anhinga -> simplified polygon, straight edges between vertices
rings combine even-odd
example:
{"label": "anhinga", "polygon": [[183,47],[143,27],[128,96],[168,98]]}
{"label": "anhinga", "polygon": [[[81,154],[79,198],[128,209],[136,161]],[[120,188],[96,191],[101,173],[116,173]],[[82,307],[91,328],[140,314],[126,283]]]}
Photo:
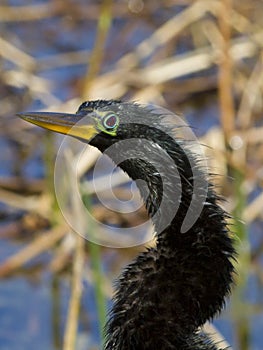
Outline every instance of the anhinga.
{"label": "anhinga", "polygon": [[[112,160],[134,180],[142,179],[138,186],[148,212],[156,229],[156,246],[143,252],[124,270],[118,282],[112,309],[106,328],[105,350],[163,350],[174,349],[179,350],[218,349],[220,345],[213,343],[199,328],[220,311],[224,304],[225,297],[229,294],[233,275],[233,260],[235,253],[233,242],[226,225],[226,214],[218,204],[218,197],[206,178],[201,166],[180,138],[171,137],[171,124],[166,123],[164,116],[138,104],[111,100],[96,100],[82,103],[76,114],[37,112],[18,114],[25,120],[47,129],[70,135],[98,148],[102,152],[106,152],[108,147],[116,144],[116,151],[111,154]],[[199,216],[190,228],[183,232],[181,228],[188,211],[194,192],[194,175],[206,181],[207,185]],[[129,149],[119,141],[135,139],[138,146],[138,155],[129,158]],[[168,164],[161,160],[166,154],[173,161]],[[165,208],[160,208],[164,196],[168,203]],[[164,181],[168,184],[168,195],[164,189]],[[145,153],[150,154],[153,162],[145,157]],[[174,213],[173,202],[178,204]],[[170,216],[169,223],[164,221]],[[178,187],[181,192],[178,197]]]}

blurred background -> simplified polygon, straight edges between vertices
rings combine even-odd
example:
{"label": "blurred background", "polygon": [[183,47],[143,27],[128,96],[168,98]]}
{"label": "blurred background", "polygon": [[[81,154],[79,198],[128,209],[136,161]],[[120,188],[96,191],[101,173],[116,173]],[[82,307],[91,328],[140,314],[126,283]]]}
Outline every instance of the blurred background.
{"label": "blurred background", "polygon": [[[214,322],[214,326],[236,350],[263,350],[263,129],[263,0],[227,0],[143,0],[102,1],[66,0],[40,1],[2,0],[0,4],[0,276],[0,350],[63,349],[101,349],[102,329],[113,291],[112,283],[123,267],[143,248],[111,249],[84,240],[72,231],[61,214],[55,197],[53,179],[55,157],[62,138],[28,124],[16,117],[17,112],[41,110],[75,112],[83,100],[118,98],[159,105],[184,116],[205,148],[211,172],[219,175],[215,177],[218,192],[227,198],[223,206],[233,217],[230,222],[239,255],[235,280],[236,285],[223,313]],[[79,177],[84,201],[99,222],[119,227],[129,227],[146,219],[144,208],[129,215],[110,210],[101,204],[91,189],[92,170],[99,154],[90,147],[82,161]],[[116,174],[114,193],[124,200],[131,197],[130,187],[120,172]],[[103,184],[107,171],[107,159],[99,173],[98,183]],[[99,225],[89,229],[95,233],[99,230]],[[103,195],[110,202],[107,190]]]}

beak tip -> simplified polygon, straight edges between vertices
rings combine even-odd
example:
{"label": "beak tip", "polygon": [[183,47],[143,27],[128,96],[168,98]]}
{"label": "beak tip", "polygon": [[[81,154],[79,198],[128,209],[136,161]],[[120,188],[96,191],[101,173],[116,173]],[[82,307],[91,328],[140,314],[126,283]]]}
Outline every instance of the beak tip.
{"label": "beak tip", "polygon": [[83,125],[83,123],[77,124],[82,121],[83,117],[84,116],[76,114],[45,112],[26,112],[24,113],[17,113],[16,115],[23,120],[31,123],[41,127],[45,129],[50,130],[55,132],[72,136],[80,139],[89,140],[97,134],[97,131],[93,124],[93,123]]}

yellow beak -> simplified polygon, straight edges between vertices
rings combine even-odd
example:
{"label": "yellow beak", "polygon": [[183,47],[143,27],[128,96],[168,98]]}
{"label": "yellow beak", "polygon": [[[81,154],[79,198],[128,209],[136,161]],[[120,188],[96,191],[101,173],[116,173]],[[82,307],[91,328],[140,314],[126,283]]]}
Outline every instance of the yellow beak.
{"label": "yellow beak", "polygon": [[27,113],[19,113],[18,116],[27,121],[46,129],[57,132],[63,134],[67,134],[74,137],[84,140],[87,142],[99,133],[95,127],[94,120],[91,116],[78,114],[55,113],[43,112],[29,112]]}

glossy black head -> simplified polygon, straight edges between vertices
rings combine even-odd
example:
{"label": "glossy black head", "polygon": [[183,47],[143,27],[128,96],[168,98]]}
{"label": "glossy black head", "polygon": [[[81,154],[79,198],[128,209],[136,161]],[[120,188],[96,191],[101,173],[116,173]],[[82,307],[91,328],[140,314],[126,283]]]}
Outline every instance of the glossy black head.
{"label": "glossy black head", "polygon": [[18,115],[25,120],[47,129],[60,133],[69,135],[98,148],[102,153],[111,145],[121,140],[136,139],[139,143],[146,139],[158,143],[162,149],[170,149],[173,142],[171,138],[171,131],[174,127],[174,121],[172,126],[165,123],[165,113],[157,111],[153,108],[130,102],[124,102],[117,100],[96,100],[82,103],[75,114],[61,113],[33,112],[22,113]]}
{"label": "glossy black head", "polygon": [[160,124],[160,115],[153,113],[150,109],[135,103],[123,102],[116,100],[97,100],[93,101],[88,101],[81,104],[76,114],[40,112],[31,112],[18,114],[20,117],[30,122],[47,129],[64,134],[68,134],[94,146],[103,151],[109,146],[117,141],[132,138],[160,139],[156,130]]}

